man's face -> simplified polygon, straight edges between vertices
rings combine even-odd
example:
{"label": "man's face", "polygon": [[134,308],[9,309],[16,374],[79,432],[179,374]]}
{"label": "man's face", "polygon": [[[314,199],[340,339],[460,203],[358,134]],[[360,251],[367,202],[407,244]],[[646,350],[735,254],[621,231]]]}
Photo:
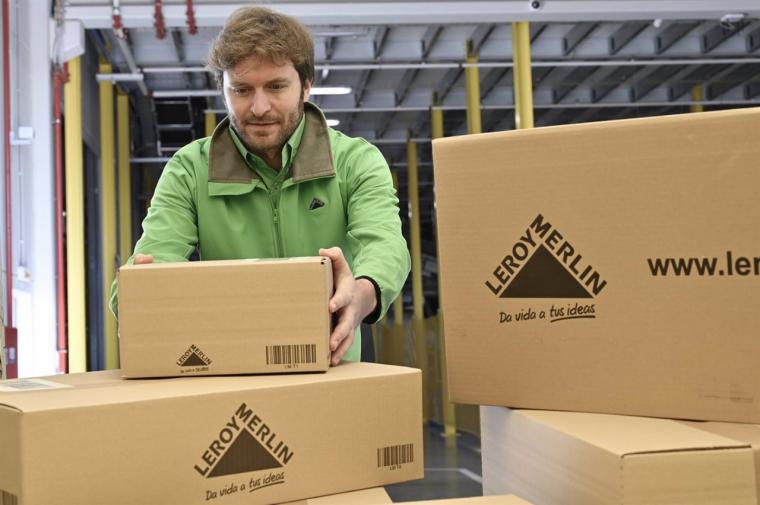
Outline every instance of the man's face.
{"label": "man's face", "polygon": [[271,153],[278,153],[298,126],[303,114],[303,102],[308,99],[311,83],[305,83],[303,89],[296,69],[291,61],[274,62],[251,55],[223,74],[223,94],[226,107],[232,124],[248,148],[256,154]]}

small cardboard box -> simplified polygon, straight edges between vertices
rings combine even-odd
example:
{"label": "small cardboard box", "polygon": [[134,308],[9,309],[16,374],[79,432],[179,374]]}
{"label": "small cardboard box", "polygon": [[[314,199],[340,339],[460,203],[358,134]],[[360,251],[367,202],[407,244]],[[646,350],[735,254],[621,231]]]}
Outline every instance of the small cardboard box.
{"label": "small cardboard box", "polygon": [[433,144],[442,292],[450,397],[460,403],[716,421],[760,423],[760,309],[760,197],[760,141],[760,108],[543,128],[438,139]]}
{"label": "small cardboard box", "polygon": [[210,375],[324,371],[329,367],[331,319],[328,304],[333,288],[331,262],[323,257],[282,259],[206,261],[123,266],[119,273],[119,329],[122,374],[127,378],[196,375]]}
{"label": "small cardboard box", "polygon": [[421,381],[419,369],[364,363],[344,363],[323,374],[285,374],[281,375],[122,380],[118,370],[0,382],[0,496],[7,500],[18,499],[19,505],[108,505],[238,504],[253,505],[279,503],[416,479],[423,476]]}
{"label": "small cardboard box", "polygon": [[384,488],[371,488],[357,491],[301,500],[280,505],[380,505],[391,504],[392,502]]}
{"label": "small cardboard box", "polygon": [[757,505],[754,458],[750,444],[721,436],[674,421],[663,419],[569,412],[515,410],[499,407],[481,407],[481,418],[483,485],[484,493],[515,493],[538,505],[634,505],[638,504],[679,505]]}

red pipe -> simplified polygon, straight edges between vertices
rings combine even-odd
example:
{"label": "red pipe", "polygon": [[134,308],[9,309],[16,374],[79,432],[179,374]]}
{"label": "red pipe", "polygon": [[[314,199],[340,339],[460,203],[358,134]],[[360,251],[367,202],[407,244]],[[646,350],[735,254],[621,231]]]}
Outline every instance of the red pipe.
{"label": "red pipe", "polygon": [[186,0],[186,5],[187,7],[186,12],[187,18],[187,22],[189,29],[189,34],[194,35],[198,32],[195,18],[193,6],[193,0]]}
{"label": "red pipe", "polygon": [[10,75],[9,26],[9,0],[3,0],[2,7],[2,15],[3,73],[3,98],[4,116],[3,121],[5,184],[6,258],[7,309],[8,313],[6,323],[8,327],[13,327],[12,266],[12,217],[11,194],[11,155],[10,132],[11,127],[10,94]]}
{"label": "red pipe", "polygon": [[155,9],[154,18],[157,38],[162,39],[164,38],[166,34],[163,15],[162,10],[162,0],[155,0]]}
{"label": "red pipe", "polygon": [[57,294],[57,349],[59,358],[58,373],[64,373],[68,372],[66,302],[65,283],[64,246],[64,187],[62,131],[62,85],[68,81],[68,65],[64,64],[63,68],[57,69],[54,73],[54,97],[53,101],[54,111],[55,176],[55,182],[56,218],[55,222],[56,240],[57,278],[56,284]]}
{"label": "red pipe", "polygon": [[6,368],[7,378],[17,378],[18,372],[17,332],[13,325],[13,299],[12,288],[13,284],[12,257],[12,216],[11,193],[11,154],[10,131],[11,126],[10,105],[10,81],[9,20],[10,12],[8,0],[2,0],[2,27],[3,63],[2,67],[3,79],[3,100],[4,116],[3,120],[5,185],[5,216],[6,262],[7,314],[5,334],[0,336],[5,341],[6,355],[2,358],[7,358]]}

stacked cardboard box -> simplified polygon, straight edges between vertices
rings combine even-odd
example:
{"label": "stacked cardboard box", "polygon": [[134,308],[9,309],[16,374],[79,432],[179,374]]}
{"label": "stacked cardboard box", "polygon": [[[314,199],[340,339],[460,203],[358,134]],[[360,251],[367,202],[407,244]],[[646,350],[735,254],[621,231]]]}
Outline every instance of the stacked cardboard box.
{"label": "stacked cardboard box", "polygon": [[119,274],[119,326],[122,376],[131,378],[176,376],[303,372],[325,371],[329,368],[331,319],[327,306],[333,290],[332,268],[328,257],[236,260],[128,265],[121,268]]}
{"label": "stacked cardboard box", "polygon": [[181,503],[268,504],[388,484],[423,477],[420,371],[408,368],[362,363],[345,363],[322,374],[179,378],[156,380],[124,380],[117,370],[2,382],[0,388],[0,490],[9,500],[14,496],[23,505],[59,504],[64,505],[153,503],[157,504]]}
{"label": "stacked cardboard box", "polygon": [[[329,364],[330,316],[327,305],[332,292],[330,261],[322,257],[261,261],[254,260],[145,265],[123,268],[120,281],[121,350],[127,369],[0,382],[0,505],[189,504],[273,504],[422,478],[423,474],[421,380],[420,370],[378,364],[344,363],[323,373],[281,373],[325,370]],[[382,493],[362,492],[347,498],[351,503],[382,498]],[[267,375],[230,375],[265,371],[279,372]],[[173,375],[181,377],[158,379],[124,379]]]}
{"label": "stacked cardboard box", "polygon": [[[757,225],[760,146],[760,108],[549,128],[442,139],[434,142],[439,247],[450,398],[458,403],[729,422],[760,423],[760,340],[756,339],[760,321],[760,229]],[[560,413],[499,413],[515,435],[508,440],[522,440],[544,466],[565,465],[564,470],[554,467],[565,497],[587,485],[602,494],[619,478],[619,472],[598,473],[589,482],[576,478],[595,466],[594,454],[607,462],[659,460],[642,456],[627,459],[630,452],[663,450],[675,454],[667,465],[681,458],[698,468],[703,458],[718,475],[732,467],[718,464],[720,450],[748,467],[733,475],[754,475],[746,443],[729,437],[719,441],[711,455],[699,435],[686,444],[662,425],[648,424],[641,437],[631,437],[625,427],[630,419],[581,417],[571,423],[606,426],[608,439],[586,439],[567,427]],[[612,493],[593,501],[562,501],[561,496],[538,493],[556,484],[541,480],[540,469],[520,468],[506,488],[491,487],[489,460],[484,459],[485,487],[490,490],[535,489],[536,503],[619,503]],[[635,497],[640,502],[675,503],[653,483]],[[490,424],[483,437],[483,447],[503,445],[508,434]],[[693,496],[722,496],[719,484],[706,478]],[[743,502],[747,481],[725,503]],[[538,435],[542,433],[557,443],[552,445]]]}

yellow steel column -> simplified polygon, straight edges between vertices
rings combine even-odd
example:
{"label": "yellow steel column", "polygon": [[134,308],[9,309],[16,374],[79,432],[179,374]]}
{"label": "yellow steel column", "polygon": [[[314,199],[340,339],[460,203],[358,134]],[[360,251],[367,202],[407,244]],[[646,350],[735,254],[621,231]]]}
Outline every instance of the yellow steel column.
{"label": "yellow steel column", "polygon": [[81,58],[77,57],[68,62],[69,81],[64,85],[65,148],[66,248],[68,354],[68,368],[70,373],[86,372],[85,286],[84,212],[83,167],[82,104],[81,73]]}
{"label": "yellow steel column", "polygon": [[[466,96],[467,110],[467,129],[468,133],[481,133],[482,129],[481,122],[479,71],[478,67],[474,66],[465,66],[465,73]],[[466,41],[466,64],[470,65],[474,65],[478,63],[478,55],[472,49],[472,41]]]}
{"label": "yellow steel column", "polygon": [[130,135],[129,96],[120,90],[117,95],[118,161],[119,211],[120,253],[120,261],[123,265],[132,253],[132,227],[131,194]]}
{"label": "yellow steel column", "polygon": [[534,128],[533,100],[531,58],[530,41],[530,26],[528,22],[514,22],[512,26],[513,62],[515,113],[517,129]]}
{"label": "yellow steel column", "polygon": [[205,114],[205,135],[210,136],[212,135],[217,123],[216,120],[216,115],[214,112],[206,111]]}
{"label": "yellow steel column", "polygon": [[[438,323],[440,371],[442,388],[442,397],[441,401],[444,429],[444,436],[449,440],[456,436],[456,412],[454,404],[449,401],[448,396],[448,387],[447,364],[445,346],[445,338],[443,320],[444,314],[442,310],[443,297],[441,288],[440,277],[440,267],[438,268],[439,278],[438,286],[439,304]],[[432,140],[444,137],[444,129],[443,112],[438,106],[440,106],[437,94],[433,93],[433,106],[431,109],[431,124]]]}
{"label": "yellow steel column", "polygon": [[427,422],[429,418],[429,381],[427,376],[426,355],[427,346],[424,325],[424,301],[422,279],[421,245],[419,199],[418,166],[417,144],[409,140],[407,145],[408,194],[410,205],[410,241],[412,266],[411,267],[413,299],[413,312],[412,325],[416,354],[416,366],[422,370],[423,384],[423,422]]}
{"label": "yellow steel column", "polygon": [[[394,321],[394,326],[399,327],[403,327],[404,319],[403,297],[403,293],[402,291],[394,301],[393,305]],[[392,172],[392,176],[394,187],[396,190],[397,197],[399,194],[399,185],[398,176],[396,172]]]}
{"label": "yellow steel column", "polygon": [[692,99],[692,103],[690,107],[690,112],[704,112],[704,107],[703,103],[704,97],[703,92],[703,88],[702,84],[695,84],[692,89],[691,93]]}
{"label": "yellow steel column", "polygon": [[[116,321],[109,308],[110,290],[116,272],[117,222],[115,153],[114,130],[115,123],[114,110],[114,83],[107,81],[101,81],[99,85],[101,181],[100,203],[101,213],[101,248],[103,301],[104,345],[105,369],[118,369],[118,344],[116,332]],[[99,66],[99,73],[110,74],[112,70],[111,65],[102,62]]]}

